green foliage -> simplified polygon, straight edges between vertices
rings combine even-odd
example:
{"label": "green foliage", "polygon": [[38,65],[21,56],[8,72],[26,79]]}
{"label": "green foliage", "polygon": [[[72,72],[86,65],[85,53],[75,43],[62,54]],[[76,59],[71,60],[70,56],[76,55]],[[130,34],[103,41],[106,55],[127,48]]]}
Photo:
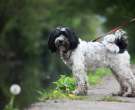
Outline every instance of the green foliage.
{"label": "green foliage", "polygon": [[66,92],[67,93],[71,93],[74,89],[75,91],[76,85],[76,80],[73,78],[68,76],[62,75],[61,75],[59,79],[55,82],[53,83],[56,85],[56,89],[65,93]]}
{"label": "green foliage", "polygon": [[[0,80],[0,97],[5,100],[0,101],[5,103],[8,99],[9,95],[8,91],[9,85],[15,82],[19,83],[23,88],[21,95],[17,97],[17,101],[16,102],[19,106],[28,104],[36,100],[37,95],[35,91],[41,87],[45,87],[47,85],[48,81],[55,80],[58,74],[64,71],[69,72],[66,66],[57,58],[51,55],[47,47],[48,33],[55,27],[60,25],[69,26],[75,29],[79,34],[78,36],[86,39],[90,39],[95,35],[96,31],[96,27],[101,27],[101,22],[90,10],[88,15],[85,14],[84,10],[81,8],[85,6],[83,0],[75,1],[70,0],[61,2],[61,0],[24,0],[20,1],[16,0],[1,0],[0,3],[0,58],[1,62],[0,67],[0,71],[1,75]],[[69,90],[74,88],[67,87],[67,91],[71,91]],[[39,64],[43,64],[40,69]],[[98,20],[100,22],[93,23]],[[83,33],[87,32],[87,34]],[[36,61],[41,61],[39,62]]]}
{"label": "green foliage", "polygon": [[102,78],[107,75],[111,73],[112,72],[108,69],[104,68],[101,68],[97,69],[94,73],[92,72],[91,71],[88,75],[88,81],[90,85],[95,85],[101,82]]}
{"label": "green foliage", "polygon": [[14,106],[15,97],[16,96],[12,95],[9,102],[5,107],[4,110],[20,110],[16,108]]}
{"label": "green foliage", "polygon": [[40,101],[44,101],[50,99],[60,99],[68,97],[67,96],[67,95],[58,90],[45,90],[47,89],[39,91],[38,90],[39,95],[39,99]]}
{"label": "green foliage", "polygon": [[73,94],[70,94],[64,93],[61,91],[52,89],[48,90],[45,89],[43,90],[38,91],[39,96],[38,100],[39,98],[39,101],[43,101],[55,99],[65,99],[78,100],[82,100],[88,97],[81,96],[77,96]]}
{"label": "green foliage", "polygon": [[76,87],[76,80],[73,78],[68,76],[62,75],[61,75],[59,79],[55,82],[53,84],[55,85],[52,85],[56,88],[54,89],[55,88],[51,88],[47,90],[45,89],[38,91],[39,95],[39,99],[40,101],[44,101],[50,99],[70,99],[74,100],[83,99],[86,97],[77,96],[73,94],[72,95],[72,91],[74,91]]}
{"label": "green foliage", "polygon": [[[76,80],[72,77],[67,76],[65,75],[61,75],[59,79],[55,82],[53,83],[54,88],[51,88],[47,90],[45,89],[38,91],[39,95],[40,95],[39,98],[40,101],[44,101],[50,99],[64,99],[62,98],[66,99],[64,98],[73,99],[81,99],[81,100],[87,97],[76,96],[72,94],[72,90],[73,92],[76,88]],[[95,85],[101,82],[101,79],[105,76],[111,73],[111,71],[105,68],[99,68],[101,69],[96,69],[98,70],[94,73],[89,73],[88,78],[88,82],[89,80],[90,85]]]}

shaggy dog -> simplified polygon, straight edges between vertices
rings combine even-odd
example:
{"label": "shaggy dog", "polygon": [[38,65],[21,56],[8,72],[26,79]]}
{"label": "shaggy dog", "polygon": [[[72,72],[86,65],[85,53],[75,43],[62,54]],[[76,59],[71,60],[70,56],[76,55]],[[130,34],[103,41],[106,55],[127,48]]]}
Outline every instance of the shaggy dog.
{"label": "shaggy dog", "polygon": [[52,31],[49,36],[48,45],[49,49],[53,52],[56,52],[64,62],[67,65],[72,69],[72,72],[74,76],[77,80],[77,88],[73,93],[77,95],[86,95],[87,93],[87,70],[94,68],[94,69],[100,67],[108,67],[112,72],[116,79],[120,85],[120,90],[117,94],[113,94],[115,95],[131,97],[135,97],[135,77],[132,72],[130,66],[130,57],[127,51],[127,37],[126,32],[121,29],[118,30],[111,34],[104,36],[100,41],[96,42],[89,41],[89,42],[79,39],[73,30],[67,27],[58,27]]}

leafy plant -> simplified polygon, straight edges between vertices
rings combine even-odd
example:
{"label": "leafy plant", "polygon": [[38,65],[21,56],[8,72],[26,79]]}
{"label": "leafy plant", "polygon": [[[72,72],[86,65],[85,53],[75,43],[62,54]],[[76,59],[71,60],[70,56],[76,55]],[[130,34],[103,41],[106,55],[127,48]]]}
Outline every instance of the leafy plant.
{"label": "leafy plant", "polygon": [[4,110],[20,110],[16,108],[14,106],[14,101],[15,97],[16,96],[12,95],[9,103],[5,106]]}
{"label": "leafy plant", "polygon": [[62,93],[61,91],[55,90],[48,90],[42,89],[44,90],[38,91],[39,95],[40,95],[39,100],[42,101],[50,99],[57,99],[66,98],[66,94]]}
{"label": "leafy plant", "polygon": [[53,83],[56,85],[56,89],[63,92],[70,93],[74,90],[75,90],[76,86],[76,80],[74,78],[63,75],[61,75],[59,79],[55,82]]}
{"label": "leafy plant", "polygon": [[38,91],[39,95],[40,95],[39,98],[40,101],[44,101],[54,99],[66,99],[79,100],[85,99],[87,97],[81,96],[77,96],[73,94],[70,94],[64,93],[58,90],[47,90],[49,91],[45,90],[41,90],[43,91]]}
{"label": "leafy plant", "polygon": [[[76,95],[72,94],[72,90],[73,92],[76,88],[76,82],[75,78],[63,75],[61,75],[59,79],[55,82],[53,82],[54,88],[53,88],[46,90],[45,89],[38,91],[39,95],[40,95],[39,98],[40,101],[44,101],[50,99],[61,99],[66,98],[74,100],[75,98],[75,100],[78,99],[83,99],[87,97],[75,96]],[[109,73],[110,73],[110,70],[103,68],[99,68],[101,69],[96,69],[98,70],[94,73],[90,73],[88,76],[88,82],[93,85],[94,85],[100,82],[103,77]]]}
{"label": "leafy plant", "polygon": [[72,95],[72,90],[73,92],[76,88],[76,82],[75,78],[63,75],[61,75],[59,79],[55,82],[53,83],[55,87],[55,90],[54,88],[52,89],[53,88],[46,90],[45,89],[38,91],[39,95],[40,95],[39,98],[40,101],[44,101],[50,99],[61,99],[65,98],[66,100],[66,98],[74,100],[75,98],[75,100],[79,99],[83,99],[86,97],[77,96],[73,94]]}

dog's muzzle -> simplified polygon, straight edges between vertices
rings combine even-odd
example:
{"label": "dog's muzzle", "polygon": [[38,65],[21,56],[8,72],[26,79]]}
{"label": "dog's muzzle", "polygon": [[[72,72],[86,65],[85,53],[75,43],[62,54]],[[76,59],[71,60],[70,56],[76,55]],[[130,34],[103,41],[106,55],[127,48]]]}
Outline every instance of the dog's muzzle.
{"label": "dog's muzzle", "polygon": [[64,46],[64,41],[63,40],[59,40],[59,39],[55,41],[55,44],[57,48],[61,48],[59,47]]}

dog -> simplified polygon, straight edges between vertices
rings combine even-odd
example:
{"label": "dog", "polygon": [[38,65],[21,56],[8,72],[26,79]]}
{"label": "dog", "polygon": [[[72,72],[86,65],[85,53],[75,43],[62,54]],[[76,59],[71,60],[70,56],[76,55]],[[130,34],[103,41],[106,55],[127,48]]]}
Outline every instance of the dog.
{"label": "dog", "polygon": [[73,30],[68,27],[64,27],[60,26],[61,27],[57,27],[53,30],[50,33],[48,41],[48,48],[53,52],[57,53],[63,61],[72,71],[74,77],[76,78],[77,82],[77,87],[75,91],[73,91],[74,94],[79,95],[87,95],[88,84],[87,77],[87,71],[93,68],[106,67],[110,69],[118,82],[120,85],[120,89],[118,93],[114,93],[113,95],[123,96],[128,97],[135,97],[135,77],[130,67],[130,56],[127,50],[127,46],[128,44],[127,39],[127,35],[125,31],[121,29],[119,29],[116,31],[108,35],[106,35],[99,41],[92,42],[92,41],[86,42],[88,41],[81,40]]}

